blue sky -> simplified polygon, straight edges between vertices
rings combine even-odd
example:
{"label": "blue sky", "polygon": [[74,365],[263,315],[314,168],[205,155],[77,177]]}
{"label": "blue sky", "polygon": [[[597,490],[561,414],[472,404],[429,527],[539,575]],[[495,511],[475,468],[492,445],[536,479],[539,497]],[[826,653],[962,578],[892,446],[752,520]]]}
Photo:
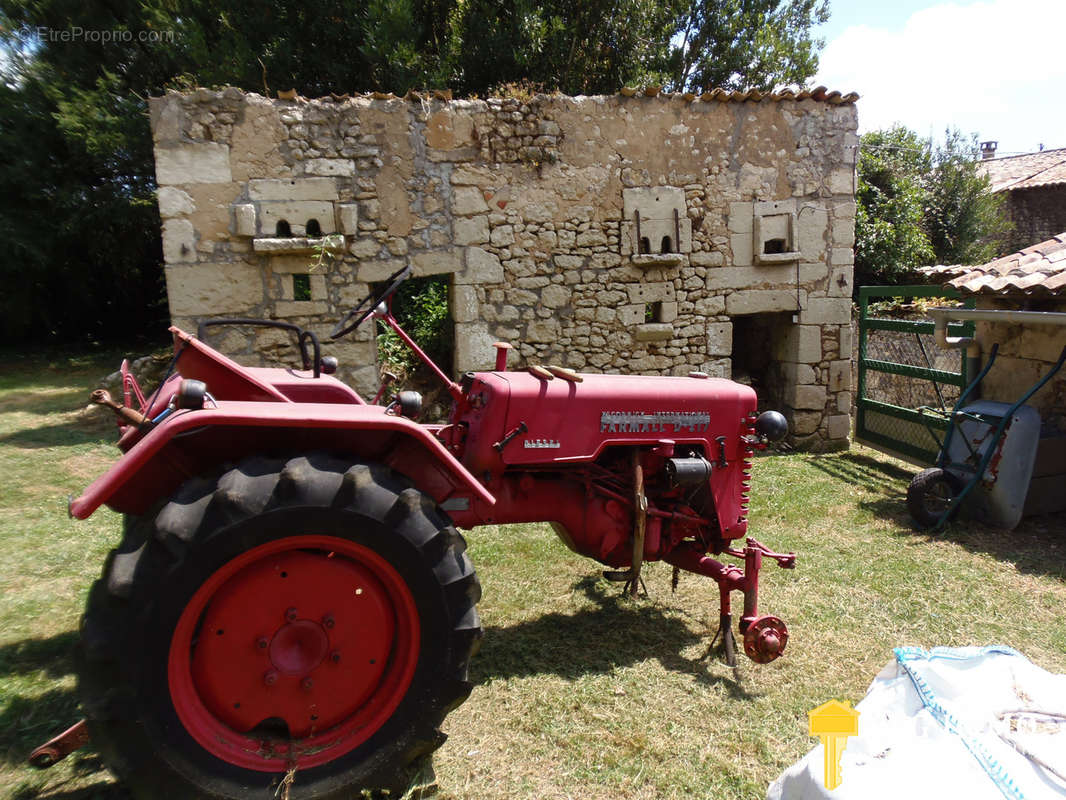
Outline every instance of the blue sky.
{"label": "blue sky", "polygon": [[857,91],[861,96],[858,106],[860,131],[879,129],[898,121],[924,135],[941,139],[947,125],[999,143],[998,155],[1035,151],[1042,144],[1047,148],[1066,147],[1066,105],[1063,101],[1066,73],[1062,32],[1066,30],[1066,0],[955,0],[949,3],[926,0],[830,0],[831,19],[817,33],[827,41],[814,82],[842,91]]}

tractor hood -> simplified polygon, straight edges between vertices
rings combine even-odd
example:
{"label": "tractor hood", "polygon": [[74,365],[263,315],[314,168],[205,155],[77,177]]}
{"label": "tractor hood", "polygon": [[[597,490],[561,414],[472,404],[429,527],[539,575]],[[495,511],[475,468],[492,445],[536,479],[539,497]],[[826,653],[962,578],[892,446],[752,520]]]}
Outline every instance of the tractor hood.
{"label": "tractor hood", "polygon": [[[612,445],[653,444],[665,439],[681,443],[713,444],[717,437],[725,437],[726,458],[731,461],[744,456],[739,438],[745,418],[756,409],[756,396],[752,388],[723,379],[699,377],[664,377],[582,374],[579,382],[558,377],[550,381],[527,372],[488,372],[474,374],[468,394],[472,405],[461,418],[470,425],[465,460],[474,469],[492,469],[502,463],[507,466],[594,460],[603,449]],[[719,444],[704,448],[709,457],[719,458]]]}

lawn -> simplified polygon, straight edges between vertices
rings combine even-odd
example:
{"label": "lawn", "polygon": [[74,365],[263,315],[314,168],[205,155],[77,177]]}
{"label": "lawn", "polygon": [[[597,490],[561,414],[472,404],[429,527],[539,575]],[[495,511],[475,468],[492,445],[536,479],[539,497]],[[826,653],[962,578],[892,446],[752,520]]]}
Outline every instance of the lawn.
{"label": "lawn", "polygon": [[[1007,643],[1051,671],[1066,672],[1066,522],[1033,518],[1008,535],[971,524],[956,524],[939,538],[913,532],[909,526],[902,499],[913,468],[857,446],[847,453],[827,456],[775,455],[756,461],[750,531],[770,547],[800,554],[795,571],[764,568],[760,607],[785,619],[792,633],[785,658],[761,667],[743,659],[735,670],[703,656],[717,620],[717,587],[711,581],[683,574],[676,594],[670,591],[670,568],[652,563],[647,570],[648,597],[631,601],[602,579],[595,563],[570,554],[545,525],[501,526],[468,532],[468,543],[483,586],[484,643],[472,666],[473,695],[445,721],[449,739],[434,760],[444,798],[758,798],[772,779],[815,744],[806,734],[806,712],[829,698],[858,701],[894,647]],[[66,518],[67,495],[78,493],[115,458],[115,428],[108,419],[81,411],[98,377],[117,368],[117,357],[18,358],[0,353],[0,717],[0,794],[13,798],[124,798],[89,745],[49,771],[37,772],[24,765],[31,749],[78,719],[72,652],[85,593],[119,534],[119,516],[104,509],[84,523]]]}

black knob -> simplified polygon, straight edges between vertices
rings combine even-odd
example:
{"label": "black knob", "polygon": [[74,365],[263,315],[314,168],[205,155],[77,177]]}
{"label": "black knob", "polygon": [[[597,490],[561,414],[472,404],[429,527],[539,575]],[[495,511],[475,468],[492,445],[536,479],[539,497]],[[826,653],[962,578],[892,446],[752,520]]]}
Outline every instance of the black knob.
{"label": "black knob", "polygon": [[320,369],[323,374],[332,375],[338,370],[338,361],[336,357],[330,356],[324,356],[320,362]]}
{"label": "black knob", "polygon": [[755,431],[762,438],[772,442],[778,441],[784,438],[788,433],[788,424],[786,419],[781,413],[774,411],[766,411],[759,415],[755,424]]}

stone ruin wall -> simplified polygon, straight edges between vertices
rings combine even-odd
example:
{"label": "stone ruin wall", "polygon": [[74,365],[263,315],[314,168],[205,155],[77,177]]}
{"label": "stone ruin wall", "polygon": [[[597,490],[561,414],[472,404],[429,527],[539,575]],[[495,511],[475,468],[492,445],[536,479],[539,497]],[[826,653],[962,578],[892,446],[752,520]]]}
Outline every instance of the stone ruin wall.
{"label": "stone ruin wall", "polygon": [[[846,445],[850,427],[852,337],[850,323],[855,206],[856,110],[848,98],[746,100],[733,97],[629,96],[470,100],[388,96],[282,101],[230,89],[169,94],[151,101],[168,296],[173,323],[193,331],[200,318],[223,316],[265,317],[298,323],[325,338],[335,321],[376,283],[408,263],[416,275],[450,274],[457,372],[492,367],[496,340],[514,343],[510,365],[557,364],[588,372],[733,375],[735,350],[756,330],[767,374],[799,445],[819,449]],[[288,337],[272,330],[227,330],[211,339],[224,352],[241,360],[293,363]],[[366,395],[376,388],[375,350],[368,323],[350,337],[323,349],[340,358],[342,377]],[[743,322],[770,314],[765,328]]]}

